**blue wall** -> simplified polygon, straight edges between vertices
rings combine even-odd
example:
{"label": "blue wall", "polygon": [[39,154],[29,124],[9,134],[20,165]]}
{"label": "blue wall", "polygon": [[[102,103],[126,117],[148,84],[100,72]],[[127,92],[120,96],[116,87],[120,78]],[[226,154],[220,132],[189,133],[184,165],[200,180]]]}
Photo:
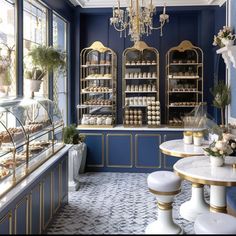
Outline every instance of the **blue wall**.
{"label": "blue wall", "polygon": [[[189,40],[194,44],[202,48],[204,53],[204,99],[208,104],[208,111],[213,117],[215,112],[211,104],[212,102],[212,98],[209,92],[209,88],[213,87],[214,81],[214,73],[218,73],[219,67],[216,63],[217,60],[214,47],[212,46],[212,42],[215,32],[225,24],[225,7],[182,7],[168,8],[167,11],[170,16],[170,22],[164,28],[163,37],[160,37],[160,31],[154,31],[151,36],[142,39],[147,42],[148,45],[158,49],[160,53],[160,81],[161,95],[160,97],[162,109],[162,114],[165,114],[165,94],[164,90],[165,86],[165,54],[170,48],[177,45],[183,40]],[[76,28],[76,53],[77,57],[76,62],[76,90],[79,91],[79,52],[82,48],[90,46],[94,41],[99,40],[105,45],[111,48],[117,53],[118,59],[118,123],[122,123],[122,53],[125,48],[132,46],[132,43],[129,38],[120,37],[118,32],[114,30],[114,28],[109,25],[109,19],[111,16],[111,9],[84,9],[77,7],[75,12]],[[79,93],[76,93],[75,102],[77,105],[79,102]],[[164,115],[162,115],[162,122],[164,122]],[[80,32],[77,28],[81,28]],[[74,112],[75,117],[76,117],[76,112]]]}

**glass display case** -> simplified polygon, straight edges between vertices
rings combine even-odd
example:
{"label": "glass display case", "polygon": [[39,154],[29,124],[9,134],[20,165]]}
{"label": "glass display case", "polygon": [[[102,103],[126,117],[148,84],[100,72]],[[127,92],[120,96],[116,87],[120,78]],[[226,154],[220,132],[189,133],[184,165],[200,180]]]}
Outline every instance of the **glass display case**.
{"label": "glass display case", "polygon": [[161,116],[160,113],[159,90],[159,53],[157,49],[150,47],[143,41],[137,41],[132,48],[127,48],[123,53],[123,110],[124,108],[123,117],[123,124],[128,127],[137,126],[148,125],[148,127],[156,127],[160,125]]}
{"label": "glass display case", "polygon": [[89,127],[93,126],[102,127],[113,127],[116,123],[116,99],[117,61],[117,57],[114,51],[109,48],[105,47],[100,41],[96,41],[89,47],[82,50],[80,56],[81,69],[80,76],[80,103],[77,107],[78,115],[78,127]]}
{"label": "glass display case", "polygon": [[183,126],[183,117],[202,102],[203,102],[203,54],[202,50],[198,47],[192,45],[190,41],[184,40],[179,46],[171,48],[166,55],[166,120],[166,124],[173,126]]}
{"label": "glass display case", "polygon": [[11,100],[5,100],[4,102],[0,102],[0,197],[21,181],[21,180],[47,160],[64,146],[63,139],[63,129],[64,125],[62,117],[59,110],[52,101],[45,99],[15,99]]}

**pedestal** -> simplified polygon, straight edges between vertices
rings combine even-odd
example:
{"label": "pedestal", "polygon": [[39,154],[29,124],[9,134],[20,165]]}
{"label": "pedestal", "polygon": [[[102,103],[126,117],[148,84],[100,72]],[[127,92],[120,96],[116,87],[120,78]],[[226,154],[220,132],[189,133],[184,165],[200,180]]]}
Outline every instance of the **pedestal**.
{"label": "pedestal", "polygon": [[194,222],[198,215],[199,215],[206,212],[209,212],[209,207],[205,201],[204,198],[204,192],[203,185],[197,184],[192,184],[192,195],[190,200],[182,204],[180,208],[180,214],[184,219]]}

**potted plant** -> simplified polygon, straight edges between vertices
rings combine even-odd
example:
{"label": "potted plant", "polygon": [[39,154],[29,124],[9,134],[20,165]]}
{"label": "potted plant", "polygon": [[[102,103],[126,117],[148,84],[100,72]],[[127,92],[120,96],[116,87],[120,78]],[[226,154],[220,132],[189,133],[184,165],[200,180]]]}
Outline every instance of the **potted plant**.
{"label": "potted plant", "polygon": [[28,57],[30,58],[32,62],[32,66],[28,68],[26,68],[25,73],[25,80],[28,86],[32,92],[38,92],[40,88],[42,82],[47,73],[52,71],[56,69],[59,69],[63,71],[65,67],[65,53],[61,52],[61,51],[54,48],[40,45],[34,48],[28,53]]}
{"label": "potted plant", "polygon": [[235,41],[236,36],[233,32],[232,28],[227,26],[223,26],[223,29],[220,30],[217,35],[214,35],[214,38],[213,45],[216,46],[222,47],[232,45],[234,44],[234,39]]}
{"label": "potted plant", "polygon": [[219,109],[221,110],[221,123],[223,127],[225,124],[225,108],[230,104],[231,100],[231,92],[230,87],[226,85],[223,81],[220,81],[214,88],[210,90],[213,96],[214,96],[213,105],[214,106]]}
{"label": "potted plant", "polygon": [[73,144],[72,148],[69,151],[69,189],[72,190],[77,190],[79,186],[79,173],[83,173],[84,171],[86,159],[87,150],[86,145],[84,142],[84,136],[78,134],[78,130],[77,132],[76,127],[73,123],[72,125],[68,126],[63,129],[63,139],[65,144]]}
{"label": "potted plant", "polygon": [[14,45],[13,47],[9,47],[8,45],[1,43],[7,48],[7,52],[6,55],[2,55],[2,49],[4,48],[0,48],[0,84],[1,90],[4,94],[8,94],[9,89],[9,85],[10,87],[12,80],[11,82],[10,70],[12,62],[11,57],[11,55],[14,49]]}
{"label": "potted plant", "polygon": [[203,148],[205,155],[206,155],[210,157],[210,161],[211,165],[215,167],[219,167],[223,165],[224,163],[224,158],[227,154],[228,155],[232,154],[233,151],[227,141],[223,140],[217,140],[219,141],[214,141],[214,142],[210,144],[208,148]]}

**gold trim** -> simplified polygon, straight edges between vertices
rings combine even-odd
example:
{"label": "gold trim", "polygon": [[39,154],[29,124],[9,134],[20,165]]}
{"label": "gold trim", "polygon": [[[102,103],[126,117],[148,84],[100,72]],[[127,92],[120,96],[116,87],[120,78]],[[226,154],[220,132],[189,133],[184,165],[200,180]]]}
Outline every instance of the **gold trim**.
{"label": "gold trim", "polygon": [[25,196],[16,204],[15,211],[15,220],[14,224],[15,226],[14,228],[15,234],[19,234],[17,232],[17,211],[20,205],[22,205],[25,201],[26,205],[26,217],[25,215],[26,219],[25,228],[26,234],[28,234],[29,228],[29,221],[28,223],[29,215],[29,198],[27,194],[26,196]]}
{"label": "gold trim", "polygon": [[9,235],[13,234],[12,233],[12,211],[9,211],[5,216],[0,219],[0,224],[1,224],[7,219],[9,222]]}
{"label": "gold trim", "polygon": [[153,190],[149,188],[149,191],[154,194],[157,195],[163,195],[172,196],[176,195],[181,192],[181,189],[175,191],[169,192],[159,191]]}
{"label": "gold trim", "polygon": [[88,48],[87,49],[97,50],[98,52],[103,53],[107,51],[110,51],[110,49],[106,47],[99,41],[96,41]]}
{"label": "gold trim", "polygon": [[218,213],[216,212],[221,213],[227,213],[227,211],[226,206],[221,207],[217,206],[210,205],[210,211],[213,212]]}
{"label": "gold trim", "polygon": [[159,164],[160,162],[159,166],[147,166],[137,165],[138,161],[138,138],[139,136],[148,137],[159,137],[158,143],[159,142],[158,146],[160,145],[161,139],[161,135],[159,134],[136,134],[135,137],[135,167],[138,168],[153,168],[157,169],[161,168],[162,162],[162,160],[160,152],[158,152],[159,154]]}
{"label": "gold trim", "polygon": [[[106,166],[109,167],[126,168],[132,168],[133,166],[133,149],[132,134],[107,134],[106,137]],[[109,137],[111,136],[119,136],[117,137],[124,136],[129,136],[130,138],[130,165],[109,165],[109,153],[108,149],[109,147]]]}
{"label": "gold trim", "polygon": [[192,182],[192,187],[195,188],[203,188],[205,186],[203,184],[193,183]]}
{"label": "gold trim", "polygon": [[235,163],[231,166],[234,168],[236,168],[236,163]]}
{"label": "gold trim", "polygon": [[88,167],[104,167],[104,134],[102,133],[80,133],[80,135],[84,135],[86,140],[86,136],[101,136],[102,140],[102,151],[101,149],[102,153],[102,163],[98,165],[85,165]]}
{"label": "gold trim", "polygon": [[76,127],[80,129],[81,128],[114,128],[114,125],[79,125]]}
{"label": "gold trim", "polygon": [[160,149],[163,154],[175,157],[185,158],[193,156],[199,156],[195,154],[185,154],[173,151],[171,151],[163,150],[161,147]]}
{"label": "gold trim", "polygon": [[226,181],[228,182],[218,181],[206,180],[204,179],[194,178],[178,172],[179,171],[175,170],[173,171],[181,178],[189,181],[194,183],[206,185],[211,185],[222,186],[229,187],[236,186],[236,182],[232,182]]}
{"label": "gold trim", "polygon": [[158,202],[157,205],[158,209],[163,210],[172,210],[173,206],[172,208],[172,202],[170,203]]}

